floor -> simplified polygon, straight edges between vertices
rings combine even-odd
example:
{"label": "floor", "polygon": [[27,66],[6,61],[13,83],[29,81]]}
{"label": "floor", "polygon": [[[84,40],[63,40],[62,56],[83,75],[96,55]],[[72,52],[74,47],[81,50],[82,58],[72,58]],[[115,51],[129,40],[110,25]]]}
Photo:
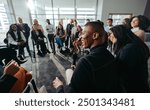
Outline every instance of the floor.
{"label": "floor", "polygon": [[55,91],[55,90],[52,85],[52,81],[54,80],[56,76],[60,78],[63,82],[65,85],[66,83],[65,79],[66,81],[65,70],[69,68],[70,68],[72,59],[70,58],[72,57],[65,56],[58,52],[54,55],[53,53],[48,54],[44,57],[40,57],[37,55],[36,54],[36,58],[32,58],[33,62],[32,62],[30,57],[26,58],[29,60],[27,62],[21,65],[22,66],[26,69],[32,73],[33,78],[35,81],[38,88],[42,87],[44,85],[46,88],[48,92],[50,92],[54,93]]}

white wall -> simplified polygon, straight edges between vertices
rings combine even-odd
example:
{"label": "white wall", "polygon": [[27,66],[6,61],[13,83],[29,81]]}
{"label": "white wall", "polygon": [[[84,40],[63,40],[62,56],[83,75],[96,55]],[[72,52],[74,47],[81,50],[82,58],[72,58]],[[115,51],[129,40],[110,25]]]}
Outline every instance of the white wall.
{"label": "white wall", "polygon": [[[100,18],[98,19],[102,18],[101,20],[105,23],[107,18],[108,18],[109,13],[133,13],[131,14],[136,15],[143,14],[144,12],[145,7],[146,5],[146,1],[148,0],[103,0],[103,6],[103,8],[100,3],[98,10],[99,8],[98,13],[98,17],[96,18]],[[100,13],[102,10],[102,14],[100,17]],[[101,2],[102,0],[98,0]]]}
{"label": "white wall", "polygon": [[[15,13],[16,17],[16,20],[19,16],[20,17],[23,19],[23,22],[28,23],[30,26],[31,24],[30,25],[29,13],[27,4],[27,0],[12,0]],[[17,22],[18,22],[18,21],[17,20]]]}

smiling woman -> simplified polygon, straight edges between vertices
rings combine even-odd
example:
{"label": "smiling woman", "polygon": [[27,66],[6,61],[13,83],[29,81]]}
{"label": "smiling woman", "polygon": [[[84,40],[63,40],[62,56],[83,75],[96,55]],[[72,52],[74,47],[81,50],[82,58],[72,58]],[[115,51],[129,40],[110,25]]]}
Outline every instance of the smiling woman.
{"label": "smiling woman", "polygon": [[117,40],[112,31],[109,31],[108,34],[108,38],[114,45],[117,41]]}

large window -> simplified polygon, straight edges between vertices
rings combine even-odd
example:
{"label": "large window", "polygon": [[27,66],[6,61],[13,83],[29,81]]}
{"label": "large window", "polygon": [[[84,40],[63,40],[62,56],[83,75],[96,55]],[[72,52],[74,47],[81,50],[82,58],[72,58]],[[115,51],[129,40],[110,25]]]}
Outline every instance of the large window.
{"label": "large window", "polygon": [[42,0],[42,3],[41,0],[28,0],[28,4],[29,4],[31,8],[30,8],[32,19],[32,20],[36,18],[37,18],[42,25],[45,26],[45,19],[50,19],[51,23],[55,25],[53,26],[57,26],[59,21],[62,20],[63,22],[64,28],[67,24],[69,19],[77,19],[79,25],[83,26],[85,23],[85,21],[86,19],[95,20],[96,16],[96,1],[98,0],[82,0],[82,4],[83,3],[82,5],[80,0]]}
{"label": "large window", "polygon": [[122,24],[123,20],[123,19],[127,18],[131,18],[132,16],[132,14],[130,13],[111,13],[108,15],[110,16],[108,17],[113,19],[113,25],[117,25]]}
{"label": "large window", "polygon": [[1,45],[5,44],[3,42],[3,40],[6,36],[6,32],[8,31],[10,24],[14,23],[15,19],[14,21],[14,16],[11,5],[10,6],[10,2],[9,4],[6,0],[0,0],[0,45]]}
{"label": "large window", "polygon": [[95,20],[95,9],[93,8],[77,8],[77,19],[80,25],[82,26],[86,23],[86,19],[90,19],[91,21]]}
{"label": "large window", "polygon": [[[39,0],[28,0],[28,5],[30,9],[30,11],[31,17],[33,22],[34,19],[38,19],[39,23],[43,26],[44,29],[46,18],[45,4],[48,4],[51,2],[49,2],[48,1],[51,1],[49,0],[41,0],[43,1]],[[49,3],[46,3],[46,1],[48,2]]]}
{"label": "large window", "polygon": [[76,5],[77,19],[80,25],[82,26],[86,23],[86,19],[90,19],[92,21],[96,19],[96,6],[97,0],[82,0],[82,2],[81,4],[81,0],[76,0]]}
{"label": "large window", "polygon": [[8,30],[10,24],[14,22],[14,15],[12,11],[10,9],[10,7],[9,7],[7,2],[2,0],[0,0],[0,31],[3,31]]}

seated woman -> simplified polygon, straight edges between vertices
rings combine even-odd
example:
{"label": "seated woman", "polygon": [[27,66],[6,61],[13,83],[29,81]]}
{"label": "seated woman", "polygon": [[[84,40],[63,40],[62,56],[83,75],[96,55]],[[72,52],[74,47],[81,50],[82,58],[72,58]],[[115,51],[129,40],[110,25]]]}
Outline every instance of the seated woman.
{"label": "seated woman", "polygon": [[114,54],[115,54],[118,61],[118,68],[120,71],[121,81],[123,84],[124,88],[126,91],[127,92],[137,92],[135,93],[144,92],[149,92],[148,77],[148,66],[147,62],[150,55],[149,48],[145,45],[143,41],[133,33],[132,34],[131,30],[122,25],[118,25],[111,28],[109,34],[109,40],[112,42]]}
{"label": "seated woman", "polygon": [[38,52],[37,54],[40,56],[45,56],[47,52],[50,53],[50,52],[47,48],[44,41],[45,35],[44,37],[43,31],[44,33],[42,26],[38,23],[37,19],[34,19],[34,24],[32,25],[32,29],[31,34],[32,38],[36,44]]}
{"label": "seated woman", "polygon": [[143,41],[145,40],[145,33],[146,29],[150,26],[150,21],[147,17],[140,15],[132,17],[131,22],[131,27],[132,27],[131,31],[136,35]]}
{"label": "seated woman", "polygon": [[56,41],[56,42],[58,46],[59,51],[62,52],[64,50],[62,50],[64,39],[65,41],[65,32],[63,27],[59,22],[58,27],[56,27],[56,39],[55,37]]}
{"label": "seated woman", "polygon": [[18,56],[21,60],[25,60],[23,58],[23,53],[24,51],[23,50],[25,46],[26,39],[22,31],[18,30],[16,24],[12,24],[11,26],[10,24],[10,28],[6,35],[7,37],[8,43],[8,47],[14,49],[18,49],[19,50],[19,54]]}

